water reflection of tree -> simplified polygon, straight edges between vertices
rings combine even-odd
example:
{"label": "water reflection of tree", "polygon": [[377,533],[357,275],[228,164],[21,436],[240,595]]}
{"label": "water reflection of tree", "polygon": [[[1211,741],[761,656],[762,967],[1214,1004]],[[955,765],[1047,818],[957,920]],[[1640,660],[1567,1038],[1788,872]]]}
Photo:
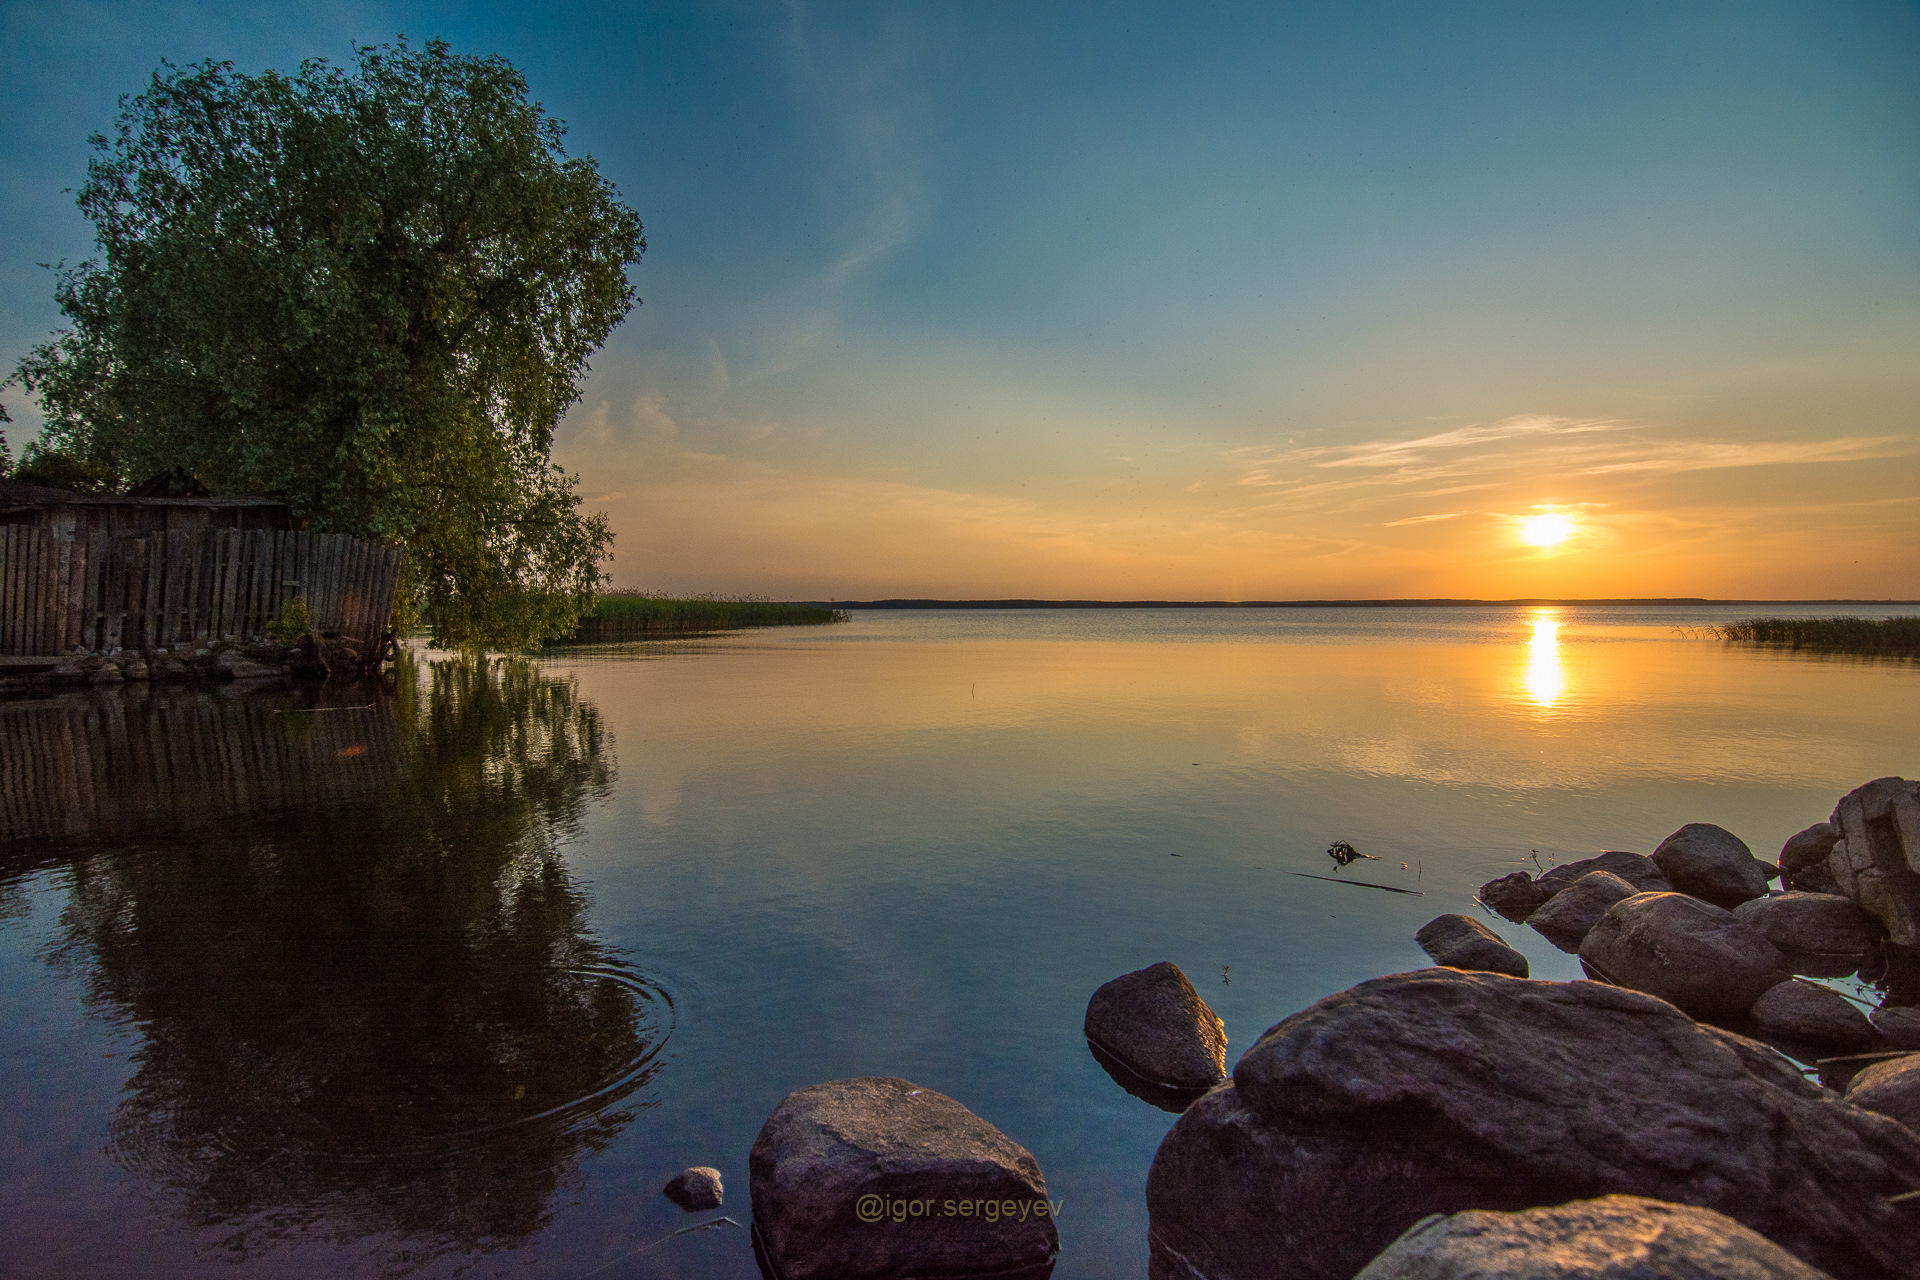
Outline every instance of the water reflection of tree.
{"label": "water reflection of tree", "polygon": [[557,844],[611,778],[611,752],[594,708],[526,662],[434,664],[383,704],[404,745],[404,773],[362,800],[248,821],[192,842],[130,849],[77,864],[63,953],[87,973],[92,997],[142,1031],[137,1071],[113,1123],[120,1158],[155,1181],[194,1227],[226,1227],[228,1246],[243,1253],[290,1230],[402,1236],[401,1268],[443,1253],[511,1245],[544,1225],[552,1195],[586,1154],[603,1148],[629,1120],[671,1019],[665,996],[626,972],[588,930],[585,899],[557,858]]}

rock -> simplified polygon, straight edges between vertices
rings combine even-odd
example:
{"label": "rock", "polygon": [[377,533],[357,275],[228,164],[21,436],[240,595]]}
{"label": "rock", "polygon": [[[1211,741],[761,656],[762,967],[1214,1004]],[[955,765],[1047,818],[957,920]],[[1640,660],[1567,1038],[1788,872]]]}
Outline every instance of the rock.
{"label": "rock", "polygon": [[1424,925],[1415,935],[1416,942],[1439,965],[1458,969],[1496,972],[1522,978],[1530,976],[1527,958],[1477,920],[1458,914],[1446,914],[1438,917]]}
{"label": "rock", "polygon": [[1874,1027],[1889,1044],[1896,1048],[1920,1050],[1920,1009],[1902,1006],[1883,1006],[1872,1011],[1868,1016]]}
{"label": "rock", "polygon": [[1514,872],[1481,885],[1478,897],[1490,907],[1508,920],[1517,923],[1525,923],[1533,911],[1551,897],[1551,892],[1540,887],[1537,882],[1523,872]]}
{"label": "rock", "polygon": [[1920,1274],[1920,1218],[1884,1197],[1920,1184],[1920,1137],[1858,1108],[1844,1107],[1757,1042],[1699,1025],[1662,1000],[1596,982],[1553,983],[1440,968],[1371,979],[1275,1025],[1239,1059],[1232,1081],[1206,1094],[1173,1125],[1155,1157],[1147,1183],[1153,1277],[1347,1279],[1426,1214],[1474,1209],[1513,1210],[1621,1193],[1696,1204],[1726,1214],[1842,1280]]}
{"label": "rock", "polygon": [[723,1185],[719,1170],[705,1166],[697,1166],[685,1169],[666,1184],[662,1193],[680,1208],[689,1212],[705,1211],[720,1207],[723,1201]]}
{"label": "rock", "polygon": [[129,681],[145,681],[149,679],[150,671],[148,663],[143,660],[136,658],[127,662],[122,672],[125,679]]}
{"label": "rock", "polygon": [[120,668],[110,663],[103,663],[91,676],[90,683],[96,686],[107,686],[125,683],[125,677]]}
{"label": "rock", "polygon": [[1826,861],[1830,855],[1834,844],[1843,836],[1840,827],[1831,821],[1814,824],[1787,839],[1779,856],[1779,864],[1782,871],[1789,875]]}
{"label": "rock", "polygon": [[1038,1280],[1050,1274],[1059,1244],[1042,1172],[1029,1153],[957,1101],[902,1079],[865,1076],[806,1087],[792,1092],[776,1107],[751,1148],[749,1167],[754,1240],[773,1273],[785,1280],[877,1280],[894,1277],[1002,1277]]}
{"label": "rock", "polygon": [[1749,1014],[1758,1026],[1767,1033],[1805,1044],[1860,1049],[1876,1044],[1878,1037],[1867,1017],[1842,995],[1832,989],[1795,979],[1778,984],[1755,1001]]}
{"label": "rock", "polygon": [[1845,1093],[1846,1102],[1890,1117],[1920,1134],[1920,1053],[1871,1064],[1856,1076]]}
{"label": "rock", "polygon": [[1761,995],[1788,977],[1785,958],[1770,942],[1724,909],[1678,892],[1638,894],[1614,904],[1595,924],[1578,948],[1581,959],[1610,982],[1663,998],[1694,1017],[1732,1017],[1745,1013]]}
{"label": "rock", "polygon": [[1616,902],[1634,896],[1636,889],[1624,879],[1605,871],[1591,871],[1557,893],[1530,917],[1527,923],[1563,951],[1575,953],[1583,939],[1600,917]]}
{"label": "rock", "polygon": [[223,677],[229,676],[239,665],[247,660],[244,655],[236,649],[225,649],[214,656],[210,665],[213,672]]}
{"label": "rock", "polygon": [[51,684],[78,684],[87,682],[89,672],[78,662],[66,661],[55,664],[49,673]]}
{"label": "rock", "polygon": [[1782,879],[1787,890],[1813,893],[1838,894],[1838,883],[1828,862],[1821,862],[1789,874]]}
{"label": "rock", "polygon": [[1827,1280],[1827,1276],[1754,1231],[1713,1210],[1633,1196],[1613,1195],[1511,1213],[1476,1211],[1431,1216],[1415,1224],[1354,1278],[1360,1280],[1785,1280]]}
{"label": "rock", "polygon": [[1846,795],[1836,809],[1833,820],[1843,833],[1827,860],[1841,891],[1884,925],[1893,943],[1904,948],[1920,947],[1920,783],[1891,777],[1875,780]]}
{"label": "rock", "polygon": [[1112,979],[1095,991],[1088,1004],[1083,1027],[1087,1039],[1150,1083],[1171,1089],[1203,1091],[1225,1079],[1224,1059],[1227,1042],[1224,1026],[1178,967],[1166,961]]}
{"label": "rock", "polygon": [[1747,845],[1731,833],[1713,824],[1689,823],[1663,840],[1651,858],[1676,890],[1728,909],[1767,893],[1768,866],[1753,857]]}
{"label": "rock", "polygon": [[1607,872],[1625,881],[1640,892],[1669,891],[1673,886],[1652,859],[1640,854],[1622,851],[1608,851],[1594,857],[1559,865],[1541,877],[1538,884],[1556,893],[1595,871]]}
{"label": "rock", "polygon": [[1885,936],[1885,930],[1848,898],[1837,895],[1795,891],[1750,900],[1735,908],[1734,916],[1793,958],[1793,954],[1851,956],[1855,964]]}
{"label": "rock", "polygon": [[230,667],[228,674],[236,681],[246,681],[276,678],[278,674],[274,669],[248,659],[243,658]]}

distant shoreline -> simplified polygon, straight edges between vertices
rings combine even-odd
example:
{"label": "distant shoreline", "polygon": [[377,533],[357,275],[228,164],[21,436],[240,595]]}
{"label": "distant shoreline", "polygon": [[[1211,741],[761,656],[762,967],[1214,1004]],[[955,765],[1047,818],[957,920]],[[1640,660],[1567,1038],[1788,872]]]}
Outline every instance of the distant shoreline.
{"label": "distant shoreline", "polygon": [[1599,606],[1744,607],[1788,605],[1873,607],[1920,604],[1920,600],[1888,599],[1801,599],[1615,598],[1566,599],[1532,598],[1490,600],[1483,599],[1431,598],[1427,599],[1212,600],[1053,600],[1029,599],[969,600],[920,599],[846,600],[808,602],[835,609],[852,610],[1089,609],[1378,608],[1397,607]]}

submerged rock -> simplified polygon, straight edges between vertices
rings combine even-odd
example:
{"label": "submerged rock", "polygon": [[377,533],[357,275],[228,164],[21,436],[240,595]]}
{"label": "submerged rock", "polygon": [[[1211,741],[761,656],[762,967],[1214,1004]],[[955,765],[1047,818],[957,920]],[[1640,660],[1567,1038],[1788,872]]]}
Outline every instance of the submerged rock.
{"label": "submerged rock", "polygon": [[1745,1013],[1760,996],[1788,977],[1782,952],[1728,911],[1682,893],[1646,893],[1617,902],[1602,915],[1579,946],[1579,957],[1610,982],[1660,997],[1696,1018],[1729,1017]]}
{"label": "submerged rock", "polygon": [[1863,910],[1880,921],[1894,944],[1906,948],[1920,947],[1920,783],[1893,777],[1874,780],[1843,797],[1832,820],[1843,832],[1828,861],[1840,892],[1856,901]]}
{"label": "submerged rock", "polygon": [[705,1166],[697,1166],[685,1169],[666,1184],[662,1192],[667,1198],[684,1210],[691,1212],[710,1210],[719,1207],[723,1202],[723,1185],[721,1175],[717,1169]]}
{"label": "submerged rock", "polygon": [[1361,983],[1277,1024],[1241,1057],[1230,1083],[1209,1092],[1177,1121],[1157,1152],[1147,1182],[1153,1276],[1220,1280],[1347,1280],[1402,1232],[1430,1213],[1521,1209],[1621,1193],[1696,1204],[1723,1213],[1842,1280],[1920,1275],[1920,1218],[1885,1198],[1920,1184],[1920,1139],[1894,1122],[1836,1101],[1760,1044],[1697,1024],[1664,1001],[1596,982],[1555,983],[1428,968]]}
{"label": "submerged rock", "polygon": [[1509,1213],[1476,1211],[1429,1217],[1415,1224],[1356,1276],[1355,1280],[1761,1280],[1825,1280],[1826,1275],[1752,1230],[1713,1210],[1627,1195],[1610,1196]]}
{"label": "submerged rock", "polygon": [[1890,1117],[1920,1134],[1920,1053],[1872,1064],[1855,1076],[1845,1095],[1847,1103]]}
{"label": "submerged rock", "polygon": [[1602,915],[1615,903],[1633,896],[1637,891],[1631,883],[1609,872],[1596,870],[1589,872],[1555,895],[1529,918],[1528,924],[1565,952],[1575,952],[1583,939]]}
{"label": "submerged rock", "polygon": [[1441,915],[1425,925],[1415,934],[1416,943],[1439,965],[1458,969],[1496,972],[1522,978],[1530,976],[1526,957],[1477,920],[1458,914]]}
{"label": "submerged rock", "polygon": [[1490,907],[1508,920],[1517,923],[1524,923],[1536,909],[1553,895],[1524,872],[1515,872],[1488,882],[1481,886],[1478,897]]}
{"label": "submerged rock", "polygon": [[1223,1024],[1176,965],[1164,961],[1104,983],[1088,1001],[1083,1030],[1088,1040],[1150,1083],[1177,1090],[1205,1091],[1225,1079],[1224,1059],[1227,1042]]}
{"label": "submerged rock", "polygon": [[1750,1016],[1763,1031],[1786,1040],[1838,1048],[1864,1048],[1877,1043],[1879,1037],[1864,1013],[1843,996],[1830,988],[1794,979],[1779,984],[1761,996],[1752,1006]]}
{"label": "submerged rock", "polygon": [[1676,890],[1728,909],[1766,893],[1769,872],[1778,870],[1754,858],[1745,842],[1716,824],[1689,823],[1664,839],[1651,858]]}
{"label": "submerged rock", "polygon": [[895,1077],[861,1077],[806,1087],[790,1093],[771,1114],[751,1149],[749,1164],[754,1241],[772,1272],[783,1280],[903,1280],[907,1277],[1042,1279],[1051,1273],[1059,1241],[1041,1170],[1029,1152],[952,1098]]}

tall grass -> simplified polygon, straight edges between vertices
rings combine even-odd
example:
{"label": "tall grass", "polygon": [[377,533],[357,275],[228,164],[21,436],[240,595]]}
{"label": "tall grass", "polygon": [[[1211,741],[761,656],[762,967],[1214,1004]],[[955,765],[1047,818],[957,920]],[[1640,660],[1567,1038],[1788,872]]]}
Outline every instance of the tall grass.
{"label": "tall grass", "polygon": [[1722,640],[1749,644],[1837,653],[1914,658],[1920,656],[1920,617],[1891,617],[1879,620],[1853,617],[1807,618],[1757,618],[1713,629]]}
{"label": "tall grass", "polygon": [[711,595],[675,599],[662,594],[621,590],[605,593],[566,643],[608,642],[643,637],[706,632],[770,626],[827,624],[846,620],[846,612],[814,604],[783,603],[752,597],[727,597]]}

